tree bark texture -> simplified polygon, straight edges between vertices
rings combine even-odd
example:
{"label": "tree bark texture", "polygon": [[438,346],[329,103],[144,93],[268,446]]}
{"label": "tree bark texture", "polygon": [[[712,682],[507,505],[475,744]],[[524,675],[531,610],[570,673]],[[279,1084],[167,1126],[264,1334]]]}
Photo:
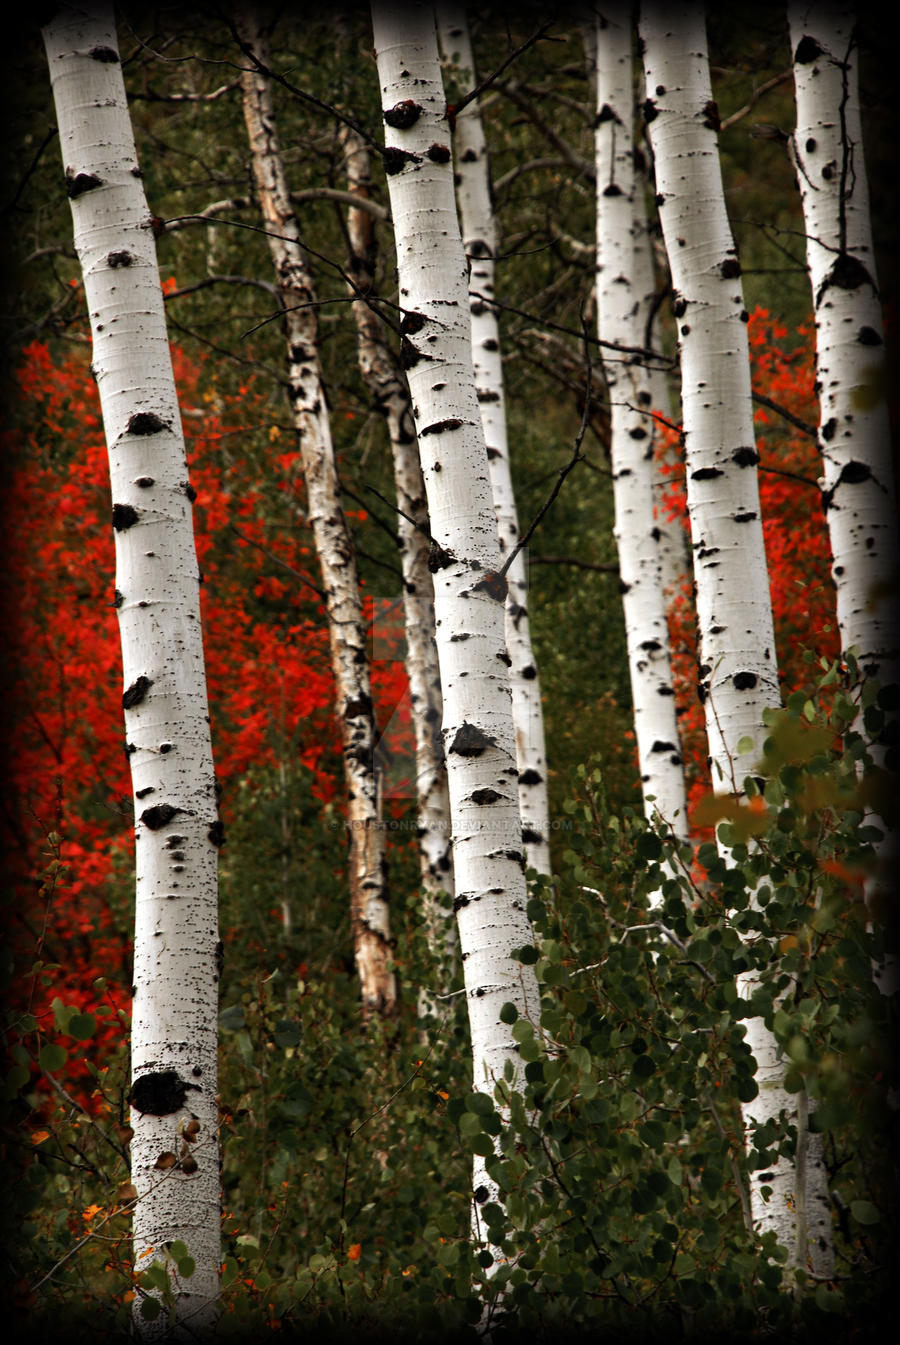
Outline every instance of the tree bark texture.
{"label": "tree bark texture", "polygon": [[[881,306],[875,267],[858,90],[856,15],[851,5],[830,3],[812,6],[794,2],[789,13],[798,124],[789,147],[802,200],[816,327],[816,368],[820,407],[819,442],[823,467],[822,487],[829,533],[842,650],[856,648],[862,673],[879,681],[889,711],[887,732],[869,747],[877,764],[888,769],[897,790],[898,693],[900,681],[900,638],[896,597],[900,580],[896,483],[887,399],[888,385]],[[888,952],[874,967],[875,980],[885,995],[900,988],[900,960],[892,897],[899,842],[877,817],[886,835],[878,847],[881,871],[867,882],[866,897],[874,918],[888,926]]]}
{"label": "tree bark texture", "polygon": [[268,51],[255,10],[249,6],[235,10],[236,27],[245,51],[241,85],[254,179],[284,311],[290,403],[302,455],[309,518],[321,570],[337,696],[348,804],[349,852],[348,863],[352,934],[364,1016],[391,1016],[397,1006],[397,987],[392,965],[384,830],[381,824],[380,784],[375,762],[376,729],[371,691],[366,628],[363,617],[353,543],[342,506],[320,364],[314,288],[288,190],[272,101]]}
{"label": "tree bark texture", "polygon": [[875,268],[858,91],[855,11],[850,5],[792,3],[789,12],[798,121],[791,144],[807,234],[807,258],[815,308],[817,376],[820,404],[819,442],[842,648],[858,647],[862,671],[888,686],[900,683],[900,655],[895,598],[900,571],[897,534],[896,486],[891,455],[882,316]]}
{"label": "tree bark texture", "polygon": [[[512,1029],[499,1019],[503,1004],[511,1000],[522,1016],[538,1022],[539,996],[533,969],[514,960],[511,952],[534,941],[528,918],[514,737],[504,625],[505,584],[497,577],[500,555],[486,450],[473,373],[465,259],[456,212],[448,126],[432,12],[425,4],[376,3],[373,7],[375,47],[386,131],[384,152],[397,250],[404,351],[431,523],[437,638],[444,706],[443,730],[450,792],[457,918],[470,1024],[475,1089],[490,1092],[506,1071],[512,1088],[524,1086]],[[480,1157],[475,1160],[473,1221],[478,1236],[478,1204],[499,1194]]]}
{"label": "tree bark texture", "polygon": [[[43,31],[57,114],[68,195],[93,336],[93,361],[108,448],[116,556],[116,605],[122,644],[126,741],[135,801],[136,891],[132,1028],[131,1157],[133,1182],[138,1193],[133,1222],[133,1252],[137,1273],[160,1261],[167,1266],[174,1297],[174,1323],[165,1309],[153,1322],[141,1314],[144,1289],[135,1298],[135,1328],[140,1338],[192,1341],[212,1336],[219,1290],[220,1226],[217,1092],[217,852],[223,838],[217,810],[200,618],[199,575],[192,528],[192,503],[179,410],[169,350],[152,221],[141,182],[111,7],[98,3],[61,9]],[[183,1241],[197,1266],[193,1276],[181,1278],[164,1248],[173,1241]]]}
{"label": "tree bark texture", "polygon": [[[452,958],[456,945],[455,921],[447,918],[443,902],[454,895],[449,799],[446,765],[441,735],[442,701],[435,631],[433,584],[429,565],[429,532],[427,503],[420,463],[410,396],[406,378],[388,344],[385,325],[374,306],[365,300],[375,294],[376,239],[374,218],[364,210],[351,205],[346,216],[350,248],[348,274],[359,296],[352,306],[357,329],[359,368],[377,410],[385,417],[390,441],[398,509],[398,539],[400,548],[407,651],[406,659],[416,746],[416,784],[418,839],[424,915],[429,946],[437,968]],[[369,152],[361,136],[349,126],[342,126],[339,131],[349,191],[365,201],[371,192]]]}
{"label": "tree bark texture", "polygon": [[[463,243],[469,266],[469,289],[474,374],[487,451],[502,560],[516,546],[520,534],[510,466],[507,417],[498,319],[493,305],[497,235],[490,182],[488,149],[477,99],[464,108],[455,122],[454,136],[457,195]],[[527,555],[522,549],[508,570],[505,625],[517,753],[519,799],[527,864],[542,874],[550,873],[549,816],[545,738],[539,674],[532,646],[528,614]],[[474,86],[477,78],[464,9],[452,0],[437,6],[440,39],[445,61],[462,79],[466,89]]]}
{"label": "tree bark texture", "polygon": [[[646,87],[645,115],[654,158],[658,207],[673,285],[673,309],[678,322],[687,485],[700,644],[699,691],[704,703],[714,791],[740,794],[744,777],[762,754],[764,708],[780,704],[773,623],[759,503],[746,324],[738,260],[727,216],[717,148],[718,114],[711,92],[704,17],[701,4],[670,6],[651,0],[640,13]],[[776,1040],[760,1016],[747,1019],[747,1039],[757,1064],[758,1097],[741,1105],[749,1148],[756,1128],[772,1119],[796,1124],[796,1099],[783,1088],[785,1066]],[[797,1233],[794,1162],[782,1157],[771,1168],[751,1174],[751,1202],[756,1231],[774,1231],[778,1242],[794,1253]],[[809,1212],[829,1209],[823,1163],[809,1161],[804,1203]],[[739,993],[749,999],[756,979],[749,973],[739,978]],[[807,1257],[818,1256],[816,1239],[808,1241]],[[748,766],[742,771],[737,762],[742,754]]]}
{"label": "tree bark texture", "polygon": [[[646,816],[660,815],[682,839],[687,837],[685,782],[669,654],[669,638],[659,550],[659,531],[654,518],[654,489],[658,476],[655,461],[651,385],[643,357],[603,352],[611,421],[611,460],[615,509],[615,533],[620,569],[636,737]],[[639,238],[636,199],[643,189],[634,172],[632,50],[630,5],[612,5],[598,22],[596,45],[597,112],[595,127],[597,195],[597,310],[599,339],[632,348],[644,344],[636,263],[639,248],[646,250],[646,232]]]}

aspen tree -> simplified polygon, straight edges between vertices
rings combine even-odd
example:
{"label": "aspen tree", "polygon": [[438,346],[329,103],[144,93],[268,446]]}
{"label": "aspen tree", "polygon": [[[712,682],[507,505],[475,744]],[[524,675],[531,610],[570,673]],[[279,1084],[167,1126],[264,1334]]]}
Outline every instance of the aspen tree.
{"label": "aspen tree", "polygon": [[[366,300],[374,293],[376,247],[374,218],[363,209],[351,205],[346,215],[350,250],[346,269],[358,296],[352,306],[357,329],[358,360],[361,374],[377,409],[385,415],[391,449],[398,508],[398,539],[400,548],[407,651],[406,662],[416,746],[416,787],[419,858],[426,929],[431,953],[439,967],[455,949],[455,922],[446,920],[441,907],[441,895],[453,897],[453,873],[447,774],[441,737],[442,701],[436,643],[432,576],[429,567],[428,514],[409,391],[405,377],[387,343],[387,330],[374,305]],[[338,130],[350,193],[364,200],[371,192],[369,152],[360,134],[345,124]]]}
{"label": "aspen tree", "polygon": [[[520,534],[511,474],[499,325],[493,305],[497,232],[491,192],[488,149],[477,99],[464,108],[455,120],[454,136],[457,195],[464,250],[468,260],[473,362],[476,390],[483,424],[502,559],[517,545]],[[544,725],[539,675],[530,637],[526,552],[520,550],[506,574],[508,586],[505,623],[519,778],[519,799],[527,864],[541,873],[550,873],[548,788]],[[440,40],[446,64],[460,76],[475,82],[475,66],[463,7],[453,0],[437,5]]]}
{"label": "aspen tree", "polygon": [[[444,706],[443,729],[450,793],[457,918],[471,1035],[474,1089],[490,1094],[498,1080],[519,1091],[525,1087],[514,1034],[500,1011],[509,1002],[520,1016],[538,1023],[539,995],[533,968],[514,959],[513,951],[534,941],[527,913],[515,747],[504,628],[505,583],[498,577],[500,554],[485,443],[473,375],[465,258],[456,212],[449,134],[432,11],[428,5],[395,3],[373,4],[375,49],[385,126],[384,156],[396,242],[405,357],[430,515],[437,637]],[[475,1158],[473,1228],[480,1238],[478,1207],[499,1193],[480,1156]]]}
{"label": "aspen tree", "polygon": [[[896,598],[900,575],[896,491],[887,400],[887,376],[881,308],[875,265],[858,91],[856,13],[849,5],[792,3],[789,13],[798,124],[789,145],[804,211],[808,266],[815,310],[817,383],[820,405],[819,441],[823,467],[822,486],[833,561],[832,567],[842,650],[855,648],[862,672],[882,685],[882,700],[896,700],[900,674],[900,650]],[[898,989],[900,975],[895,953],[876,969],[876,980],[886,994]],[[880,880],[868,883],[867,896],[875,914],[882,918],[889,898]],[[887,838],[879,848],[885,865],[897,853],[896,838]],[[878,765],[889,764],[883,745],[872,744]]]}
{"label": "aspen tree", "polygon": [[[685,782],[669,657],[669,643],[658,541],[660,534],[654,518],[654,488],[658,478],[654,457],[651,383],[643,356],[603,353],[610,407],[612,472],[616,519],[615,526],[623,601],[637,745],[646,816],[661,815],[682,839],[687,837]],[[597,202],[596,296],[599,339],[628,348],[643,346],[641,301],[650,282],[646,274],[638,275],[639,251],[650,269],[646,225],[641,236],[642,186],[634,171],[631,13],[629,4],[610,5],[596,27],[597,113],[595,127]]]}
{"label": "aspen tree", "polygon": [[815,305],[817,374],[821,412],[819,436],[824,472],[824,488],[842,647],[857,646],[861,668],[887,685],[900,683],[900,658],[894,598],[898,576],[897,518],[886,391],[883,327],[873,248],[858,92],[856,18],[851,6],[791,4],[789,12],[798,123],[791,143],[805,219],[808,267]]}
{"label": "aspen tree", "polygon": [[[726,212],[717,147],[718,114],[711,92],[704,17],[700,4],[672,8],[651,0],[640,14],[646,87],[645,115],[654,158],[658,204],[673,286],[673,310],[678,321],[687,486],[700,643],[699,690],[704,703],[714,791],[742,793],[738,759],[759,760],[766,735],[762,711],[780,703],[773,625],[759,503],[746,324],[738,260]],[[806,1180],[798,1192],[794,1162],[783,1157],[765,1171],[752,1173],[751,1200],[754,1226],[760,1234],[770,1230],[804,1268],[808,1259],[826,1274],[831,1255],[830,1209],[819,1137],[801,1135],[797,1155],[805,1154]],[[785,1065],[774,1036],[759,1016],[747,1018],[747,1039],[757,1064],[758,1097],[742,1106],[749,1143],[758,1125],[783,1117],[797,1125],[797,1099],[784,1089]],[[756,980],[749,972],[741,978],[740,991],[749,1000]]]}
{"label": "aspen tree", "polygon": [[62,7],[43,30],[59,127],[66,185],[92,330],[93,362],[108,447],[116,557],[116,606],[122,643],[126,740],[135,804],[136,893],[131,1044],[131,1173],[137,1196],[132,1223],[135,1270],[157,1280],[149,1293],[139,1278],[134,1323],[140,1338],[192,1341],[212,1336],[219,1290],[220,1228],[217,1092],[217,852],[224,836],[218,819],[200,619],[199,575],[192,528],[193,487],[189,484],[179,408],[170,358],[153,228],[138,165],[111,8],[100,0],[85,7]]}
{"label": "aspen tree", "polygon": [[319,358],[315,292],[288,190],[271,92],[268,49],[255,10],[249,6],[235,10],[236,28],[246,56],[241,78],[244,114],[251,151],[252,170],[283,307],[287,347],[289,397],[303,462],[309,517],[322,575],[348,797],[349,856],[348,861],[352,933],[364,1015],[390,1016],[397,1007],[397,985],[392,965],[384,832],[381,822],[380,784],[375,765],[376,736],[367,645],[352,538],[342,506]]}

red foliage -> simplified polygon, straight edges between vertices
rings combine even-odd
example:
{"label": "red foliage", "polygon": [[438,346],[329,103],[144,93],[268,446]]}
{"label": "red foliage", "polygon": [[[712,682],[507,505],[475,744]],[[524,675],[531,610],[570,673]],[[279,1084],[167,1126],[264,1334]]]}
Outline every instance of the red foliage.
{"label": "red foliage", "polygon": [[[5,460],[13,465],[5,483],[6,517],[13,519],[4,582],[13,682],[7,699],[10,790],[0,829],[18,891],[13,943],[61,966],[16,996],[50,1029],[52,997],[91,1013],[99,1007],[92,983],[101,973],[109,979],[116,1009],[129,1006],[130,948],[122,933],[130,926],[133,806],[123,737],[121,652],[113,597],[115,565],[107,458],[96,391],[85,354],[76,347],[61,365],[36,341],[24,353],[11,429],[4,437]],[[214,365],[188,359],[177,347],[173,353],[192,482],[197,492],[194,514],[196,546],[204,582],[201,591],[214,752],[226,825],[235,784],[249,773],[286,758],[301,761],[313,774],[313,791],[323,802],[340,793],[332,675],[314,548],[301,508],[302,473],[297,446],[283,447],[278,428],[267,430],[272,453],[260,464],[246,445],[248,436],[268,424],[264,399],[249,378],[238,401],[224,405],[216,392]],[[377,664],[373,697],[381,720],[389,718],[406,687],[403,663]],[[51,831],[62,839],[57,850],[69,873],[56,879],[44,901],[35,897],[36,858]],[[102,1021],[89,1049],[100,1060],[121,1030],[114,1019]],[[67,1073],[67,1087],[88,1076],[76,1063]]]}
{"label": "red foliage", "polygon": [[[831,660],[839,653],[827,527],[817,482],[821,470],[816,440],[764,405],[755,408],[761,507],[781,684],[784,694],[805,688],[811,681],[810,669],[802,654],[808,649]],[[799,328],[793,348],[787,348],[788,330],[761,307],[756,309],[749,321],[752,387],[808,425],[816,424],[814,333],[807,327]],[[691,808],[710,788],[704,715],[696,693],[697,635],[690,580],[688,576],[669,613],[676,696]],[[668,515],[688,528],[684,476],[676,430],[661,428],[662,453],[679,453],[667,499]]]}

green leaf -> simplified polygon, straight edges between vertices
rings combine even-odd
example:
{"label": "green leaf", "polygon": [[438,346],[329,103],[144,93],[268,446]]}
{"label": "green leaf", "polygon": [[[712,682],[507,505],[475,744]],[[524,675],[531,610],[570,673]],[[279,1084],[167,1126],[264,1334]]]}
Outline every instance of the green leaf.
{"label": "green leaf", "polygon": [[539,955],[537,948],[530,946],[525,946],[512,951],[512,956],[517,960],[526,965],[533,965],[538,961]]}
{"label": "green leaf", "polygon": [[96,1021],[93,1015],[86,1013],[75,1013],[70,1017],[67,1030],[69,1035],[80,1041],[89,1040],[94,1034],[96,1026]]}
{"label": "green leaf", "polygon": [[[195,1261],[191,1256],[186,1256],[177,1261],[177,1268],[179,1276],[183,1278],[189,1278],[194,1274],[196,1267]],[[262,1287],[259,1283],[259,1278],[257,1275],[256,1282],[258,1287]]]}
{"label": "green leaf", "polygon": [[223,1009],[219,1015],[219,1027],[226,1031],[237,1031],[245,1027],[245,1015],[243,1005],[237,1004]]}
{"label": "green leaf", "polygon": [[40,1050],[39,1059],[41,1068],[49,1072],[54,1072],[59,1070],[66,1064],[68,1057],[67,1051],[56,1043],[48,1043]]}
{"label": "green leaf", "polygon": [[868,1201],[859,1199],[850,1202],[850,1210],[855,1220],[862,1225],[869,1226],[879,1223],[881,1218],[880,1212],[874,1204]]}
{"label": "green leaf", "polygon": [[494,1105],[493,1101],[487,1094],[479,1092],[472,1092],[465,1097],[465,1107],[467,1111],[480,1116],[487,1115],[494,1111]]}
{"label": "green leaf", "polygon": [[581,1073],[588,1074],[592,1071],[592,1060],[589,1051],[583,1046],[572,1046],[568,1053],[569,1059]]}
{"label": "green leaf", "polygon": [[500,1009],[499,1017],[500,1021],[506,1024],[514,1024],[519,1016],[517,1007],[512,1002],[506,1001]]}
{"label": "green leaf", "polygon": [[152,1297],[147,1297],[143,1299],[140,1308],[140,1314],[142,1318],[148,1321],[152,1321],[158,1318],[162,1310],[159,1301]]}
{"label": "green leaf", "polygon": [[647,831],[638,836],[635,849],[641,858],[650,861],[658,859],[662,853],[662,844],[659,837],[653,832]]}

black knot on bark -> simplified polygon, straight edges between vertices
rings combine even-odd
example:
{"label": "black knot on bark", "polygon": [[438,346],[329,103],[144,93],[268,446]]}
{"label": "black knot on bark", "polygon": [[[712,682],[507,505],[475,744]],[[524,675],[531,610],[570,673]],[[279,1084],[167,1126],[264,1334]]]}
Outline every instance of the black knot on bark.
{"label": "black knot on bark", "polygon": [[75,174],[70,168],[66,168],[65,173],[67,197],[74,199],[81,195],[102,185],[102,179],[91,173],[81,173]]}
{"label": "black knot on bark", "polygon": [[718,132],[721,128],[721,123],[717,103],[711,99],[704,104],[702,111],[702,125],[706,128]]}
{"label": "black knot on bark", "polygon": [[432,540],[429,550],[428,563],[428,568],[431,573],[436,573],[442,569],[451,566],[456,560],[455,556],[451,553],[441,548],[438,543]]}
{"label": "black knot on bark", "polygon": [[794,61],[798,64],[811,64],[819,55],[823,54],[823,49],[815,39],[808,35],[804,35],[798,44],[794,54]]}
{"label": "black knot on bark", "polygon": [[125,504],[114,504],[112,512],[112,526],[118,533],[126,530],[138,522],[138,513],[132,506]]}
{"label": "black knot on bark", "polygon": [[158,830],[169,823],[175,816],[184,812],[186,810],[166,803],[152,806],[142,812],[140,819],[149,830],[154,831]]}
{"label": "black knot on bark", "polygon": [[129,686],[123,694],[122,702],[124,711],[133,708],[145,700],[150,688],[153,684],[152,679],[141,675]]}
{"label": "black knot on bark", "polygon": [[838,481],[843,484],[860,484],[871,478],[872,474],[867,464],[852,459],[843,466]]}
{"label": "black knot on bark", "polygon": [[413,153],[397,147],[387,147],[383,150],[382,155],[385,172],[389,175],[395,175],[401,172],[409,162],[421,162],[419,156]]}
{"label": "black knot on bark", "polygon": [[488,748],[496,745],[496,740],[485,733],[479,728],[464,721],[457,731],[448,752],[467,757],[478,757]]}
{"label": "black knot on bark", "polygon": [[404,311],[400,326],[401,335],[414,335],[423,329],[428,320],[425,314],[415,311]]}
{"label": "black knot on bark", "polygon": [[749,690],[756,686],[758,680],[756,675],[752,673],[744,671],[736,674],[732,677],[732,682],[736,689],[741,690]]}
{"label": "black knot on bark", "polygon": [[394,129],[406,130],[413,126],[423,112],[423,108],[411,99],[405,99],[390,108],[385,110],[383,114],[385,123]]}
{"label": "black knot on bark", "polygon": [[145,436],[157,433],[168,428],[166,422],[152,412],[140,412],[131,416],[126,427],[126,433],[138,436]]}
{"label": "black knot on bark", "polygon": [[180,1110],[185,1105],[188,1089],[200,1091],[200,1085],[190,1084],[181,1079],[176,1070],[163,1070],[143,1075],[135,1080],[129,1098],[130,1104],[140,1113],[161,1116],[170,1115]]}
{"label": "black knot on bark", "polygon": [[463,421],[457,418],[447,418],[447,419],[437,422],[423,428],[419,433],[419,438],[434,434],[438,434],[448,431],[457,429],[462,426]]}
{"label": "black knot on bark", "polygon": [[612,121],[620,125],[622,124],[620,118],[607,102],[603,106],[597,114],[595,120],[595,126],[601,125],[608,121]]}
{"label": "black knot on bark", "polygon": [[490,570],[479,583],[474,586],[472,592],[484,591],[493,599],[500,602],[505,601],[508,590],[508,584],[505,576]]}

